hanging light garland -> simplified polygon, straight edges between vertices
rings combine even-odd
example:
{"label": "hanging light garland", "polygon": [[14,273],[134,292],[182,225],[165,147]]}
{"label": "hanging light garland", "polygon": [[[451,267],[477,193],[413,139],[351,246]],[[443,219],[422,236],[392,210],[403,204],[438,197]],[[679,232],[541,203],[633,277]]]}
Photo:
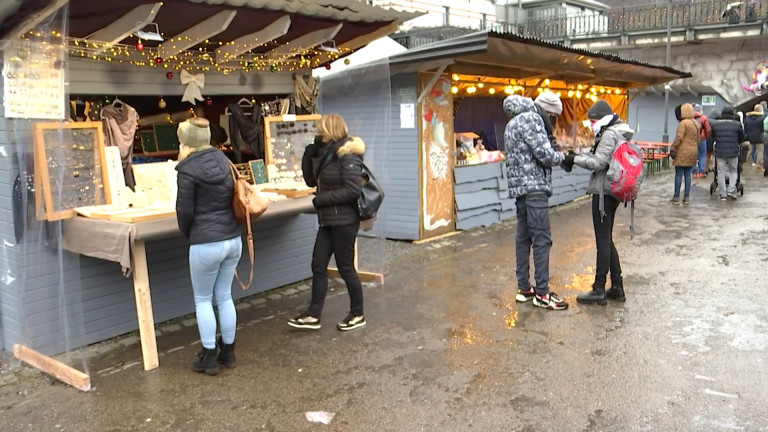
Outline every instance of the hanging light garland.
{"label": "hanging light garland", "polygon": [[[163,58],[157,48],[145,45],[140,38],[136,44],[110,44],[85,38],[64,38],[61,33],[53,31],[50,35],[31,31],[22,37],[28,40],[48,40],[52,35],[54,40],[46,43],[56,44],[67,50],[70,56],[84,58],[91,60],[133,65],[139,67],[178,70],[183,69],[196,72],[204,72],[217,71],[228,74],[234,71],[259,71],[282,72],[316,68],[351,53],[353,49],[338,47],[339,53],[333,53],[317,49],[292,49],[289,43],[277,45],[272,42],[265,43],[256,48],[246,44],[239,45],[232,42],[214,42],[206,40],[193,49],[186,50]],[[212,53],[223,46],[232,46],[246,53],[235,56],[226,55],[219,62]],[[191,42],[191,38],[186,36],[166,40],[163,44],[169,44],[171,50],[176,49],[174,43]],[[285,50],[278,53],[251,53],[251,49],[278,48]]]}

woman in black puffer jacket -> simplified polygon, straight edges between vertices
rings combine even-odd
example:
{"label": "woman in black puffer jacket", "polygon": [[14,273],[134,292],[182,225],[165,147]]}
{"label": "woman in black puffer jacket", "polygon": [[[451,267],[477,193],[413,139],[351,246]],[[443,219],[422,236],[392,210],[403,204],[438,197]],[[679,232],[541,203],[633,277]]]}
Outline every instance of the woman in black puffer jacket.
{"label": "woman in black puffer jacket", "polygon": [[302,163],[303,175],[308,186],[318,188],[313,203],[317,211],[319,226],[312,258],[312,296],[310,305],[304,313],[288,321],[289,325],[296,328],[317,330],[321,327],[320,319],[328,286],[327,268],[333,254],[339,271],[347,287],[350,298],[350,312],[336,327],[343,331],[353,330],[366,324],[363,312],[363,299],[362,286],[354,263],[356,238],[360,223],[357,207],[357,200],[360,195],[363,181],[362,166],[365,144],[360,138],[348,136],[348,129],[342,117],[337,114],[329,114],[321,117],[317,122],[318,135],[314,144],[309,145],[305,151]]}

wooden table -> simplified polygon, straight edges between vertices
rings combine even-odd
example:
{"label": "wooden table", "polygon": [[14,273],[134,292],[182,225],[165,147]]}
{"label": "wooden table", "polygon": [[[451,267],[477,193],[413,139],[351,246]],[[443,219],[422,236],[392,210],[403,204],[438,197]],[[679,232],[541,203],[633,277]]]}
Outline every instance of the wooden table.
{"label": "wooden table", "polygon": [[[124,255],[129,250],[140,339],[144,366],[144,370],[151,370],[159,366],[156,342],[145,241],[181,236],[175,216],[152,220],[132,223],[118,222],[77,217],[63,221],[62,238],[62,248],[80,254],[127,264],[127,259]],[[271,202],[266,212],[259,217],[258,221],[302,213],[311,213],[315,211],[312,202],[313,196]],[[90,238],[99,241],[86,241]]]}
{"label": "wooden table", "polygon": [[644,163],[647,163],[649,172],[651,174],[669,166],[669,157],[671,144],[663,142],[637,141],[634,143],[639,146],[644,152]]}

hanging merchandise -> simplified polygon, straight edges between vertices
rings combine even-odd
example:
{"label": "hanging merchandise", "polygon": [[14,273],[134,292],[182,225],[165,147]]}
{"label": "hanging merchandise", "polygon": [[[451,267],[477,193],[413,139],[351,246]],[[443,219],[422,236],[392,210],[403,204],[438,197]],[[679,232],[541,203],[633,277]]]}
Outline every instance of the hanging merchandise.
{"label": "hanging merchandise", "polygon": [[159,101],[158,102],[158,107],[161,109],[165,109],[167,105],[167,104],[162,97],[161,97]]}
{"label": "hanging merchandise", "polygon": [[126,185],[135,192],[135,181],[133,175],[132,165],[133,143],[134,137],[138,124],[138,114],[134,108],[115,98],[112,104],[104,106],[101,111],[101,118],[104,124],[105,144],[119,147]]}
{"label": "hanging merchandise", "polygon": [[135,48],[136,48],[137,51],[142,51],[144,50],[144,46],[140,39],[136,44]]}
{"label": "hanging merchandise", "polygon": [[170,71],[165,74],[167,75],[165,75],[168,80],[170,80],[174,78],[174,72]]}
{"label": "hanging merchandise", "polygon": [[295,74],[294,79],[295,88],[294,92],[297,106],[303,108],[308,113],[315,114],[319,88],[318,84],[318,80],[310,75],[299,76]]}
{"label": "hanging merchandise", "polygon": [[205,77],[203,73],[197,74],[191,74],[185,70],[182,70],[180,74],[180,80],[182,84],[187,86],[182,97],[182,102],[188,102],[195,105],[197,100],[203,101],[204,99],[201,92],[205,84]]}
{"label": "hanging merchandise", "polygon": [[[229,136],[231,144],[235,150],[252,149],[255,159],[264,159],[263,118],[260,114],[257,106],[250,106],[244,103],[244,107],[237,103],[233,103],[228,106],[228,110],[230,115],[229,122]],[[244,111],[244,108],[249,108],[251,112]]]}

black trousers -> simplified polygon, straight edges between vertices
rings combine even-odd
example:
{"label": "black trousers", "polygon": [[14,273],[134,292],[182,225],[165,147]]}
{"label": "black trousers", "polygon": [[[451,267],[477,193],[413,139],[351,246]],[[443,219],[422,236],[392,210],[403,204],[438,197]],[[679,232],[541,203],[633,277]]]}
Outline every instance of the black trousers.
{"label": "black trousers", "polygon": [[605,289],[608,272],[610,271],[612,285],[616,287],[623,287],[620,261],[619,256],[612,239],[612,233],[616,211],[620,203],[617,199],[607,194],[603,196],[605,216],[601,216],[599,208],[600,198],[600,194],[594,194],[592,198],[592,211],[593,223],[596,241],[597,256],[596,259],[596,271],[593,289]]}
{"label": "black trousers", "polygon": [[359,229],[359,222],[349,225],[326,227],[319,227],[313,252],[312,265],[312,286],[311,303],[305,314],[313,317],[320,318],[324,304],[328,286],[327,269],[332,255],[334,255],[337,267],[342,278],[345,282],[350,298],[350,312],[357,316],[363,315],[363,298],[362,285],[354,265],[355,240]]}

